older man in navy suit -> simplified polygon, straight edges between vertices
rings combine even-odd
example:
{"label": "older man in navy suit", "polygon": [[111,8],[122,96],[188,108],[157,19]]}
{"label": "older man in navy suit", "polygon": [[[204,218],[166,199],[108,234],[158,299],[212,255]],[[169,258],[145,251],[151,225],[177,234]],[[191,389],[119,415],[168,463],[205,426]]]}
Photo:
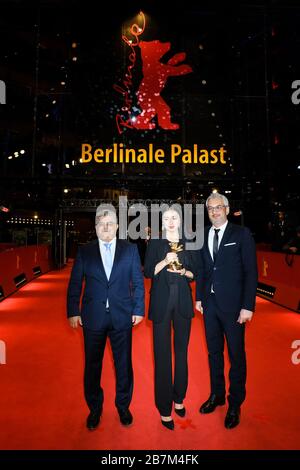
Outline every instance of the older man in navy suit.
{"label": "older man in navy suit", "polygon": [[206,205],[212,226],[205,229],[204,244],[199,253],[199,260],[196,295],[196,309],[204,314],[205,329],[209,358],[211,389],[210,397],[200,408],[200,412],[204,414],[213,412],[217,406],[225,404],[224,349],[224,336],[226,339],[230,362],[229,382],[230,381],[228,400],[229,405],[224,424],[227,429],[233,428],[240,423],[240,408],[246,396],[246,358],[244,341],[245,333],[245,322],[251,320],[255,307],[257,280],[257,269],[255,244],[252,236],[248,228],[232,224],[226,219],[229,212],[229,204],[226,197],[217,193],[213,193],[207,198]]}
{"label": "older man in navy suit", "polygon": [[[118,226],[116,215],[113,208],[108,209],[98,206],[96,214],[96,231],[98,239],[79,248],[77,256],[73,267],[68,288],[68,316],[71,327],[75,328],[79,325],[83,326],[85,351],[84,391],[86,401],[90,411],[87,421],[87,428],[92,431],[98,426],[102,412],[104,396],[100,383],[101,379],[102,363],[107,337],[110,339],[114,360],[116,376],[116,395],[115,402],[119,415],[121,423],[126,426],[132,423],[133,418],[129,408],[133,390],[133,376],[131,355],[132,343],[132,327],[140,322],[144,315],[144,283],[140,260],[136,245],[116,238]],[[82,287],[84,280],[85,284],[81,308],[80,301]]]}

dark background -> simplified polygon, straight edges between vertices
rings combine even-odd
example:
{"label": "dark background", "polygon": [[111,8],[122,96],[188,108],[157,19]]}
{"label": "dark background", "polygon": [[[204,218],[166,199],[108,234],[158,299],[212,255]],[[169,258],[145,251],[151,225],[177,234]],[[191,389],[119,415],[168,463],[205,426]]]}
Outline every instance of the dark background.
{"label": "dark background", "polygon": [[[57,0],[33,2],[12,0],[0,2],[0,79],[6,82],[7,104],[0,106],[0,203],[11,210],[0,214],[1,241],[10,241],[15,222],[11,218],[32,217],[35,212],[40,220],[50,220],[55,225],[58,208],[93,199],[115,199],[121,194],[140,199],[151,198],[202,201],[215,187],[233,202],[233,209],[243,209],[242,223],[249,225],[258,241],[268,241],[267,223],[283,208],[294,227],[299,223],[300,107],[291,103],[292,82],[300,78],[300,2],[285,1],[224,3],[223,8],[211,2],[164,2],[160,1],[115,3],[103,2]],[[162,94],[172,108],[173,121],[180,123],[180,131],[165,131],[159,128],[153,131],[126,130],[121,136],[117,131],[114,117],[123,103],[113,86],[123,78],[128,62],[129,51],[120,38],[124,29],[141,10],[148,16],[142,40],[171,41],[172,47],[169,56],[184,50],[187,55],[185,62],[193,67],[193,73],[177,78],[170,78]],[[227,149],[228,165],[127,165],[81,164],[79,160],[83,141],[104,148],[118,142],[134,148],[146,147],[150,141],[157,147],[168,148],[172,142],[188,147],[196,143],[202,148],[218,148],[223,145]],[[140,79],[138,59],[135,79],[137,87]],[[70,227],[75,215],[69,210]],[[15,157],[14,152],[22,150],[26,152]],[[77,212],[76,219],[84,217]]]}

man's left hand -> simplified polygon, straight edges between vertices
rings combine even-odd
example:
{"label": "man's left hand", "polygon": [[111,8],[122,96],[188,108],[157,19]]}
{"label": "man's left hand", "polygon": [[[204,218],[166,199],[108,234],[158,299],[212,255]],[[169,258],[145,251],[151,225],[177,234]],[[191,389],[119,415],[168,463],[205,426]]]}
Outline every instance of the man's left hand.
{"label": "man's left hand", "polygon": [[132,318],[132,326],[136,326],[138,324],[142,321],[144,317],[142,316],[133,315]]}
{"label": "man's left hand", "polygon": [[245,309],[241,309],[239,317],[237,321],[238,322],[241,324],[245,323],[247,321],[251,321],[253,314],[253,312],[249,310]]}

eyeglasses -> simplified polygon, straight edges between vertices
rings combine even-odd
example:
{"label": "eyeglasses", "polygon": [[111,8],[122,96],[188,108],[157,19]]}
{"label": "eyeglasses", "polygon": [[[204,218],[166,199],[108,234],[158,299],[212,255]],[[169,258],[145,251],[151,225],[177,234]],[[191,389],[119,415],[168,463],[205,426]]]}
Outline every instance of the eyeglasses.
{"label": "eyeglasses", "polygon": [[208,213],[209,212],[218,211],[218,212],[222,210],[224,208],[229,207],[225,205],[218,205],[216,206],[207,206]]}
{"label": "eyeglasses", "polygon": [[117,224],[114,222],[108,221],[110,222],[100,222],[96,217],[96,224],[97,226],[102,228],[104,227],[108,227],[110,228]]}

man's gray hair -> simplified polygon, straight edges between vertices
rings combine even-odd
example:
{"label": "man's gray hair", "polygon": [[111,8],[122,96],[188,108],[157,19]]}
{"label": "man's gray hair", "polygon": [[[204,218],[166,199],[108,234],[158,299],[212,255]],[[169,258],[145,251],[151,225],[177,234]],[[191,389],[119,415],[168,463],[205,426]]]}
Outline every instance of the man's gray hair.
{"label": "man's gray hair", "polygon": [[206,207],[208,207],[210,199],[222,199],[224,206],[229,207],[229,202],[226,196],[223,195],[217,192],[213,192],[215,193],[211,193],[209,197],[207,198],[206,203]]}
{"label": "man's gray hair", "polygon": [[100,218],[106,216],[110,216],[115,219],[116,224],[118,221],[116,211],[113,205],[109,204],[102,204],[98,206],[96,210],[96,218]]}

